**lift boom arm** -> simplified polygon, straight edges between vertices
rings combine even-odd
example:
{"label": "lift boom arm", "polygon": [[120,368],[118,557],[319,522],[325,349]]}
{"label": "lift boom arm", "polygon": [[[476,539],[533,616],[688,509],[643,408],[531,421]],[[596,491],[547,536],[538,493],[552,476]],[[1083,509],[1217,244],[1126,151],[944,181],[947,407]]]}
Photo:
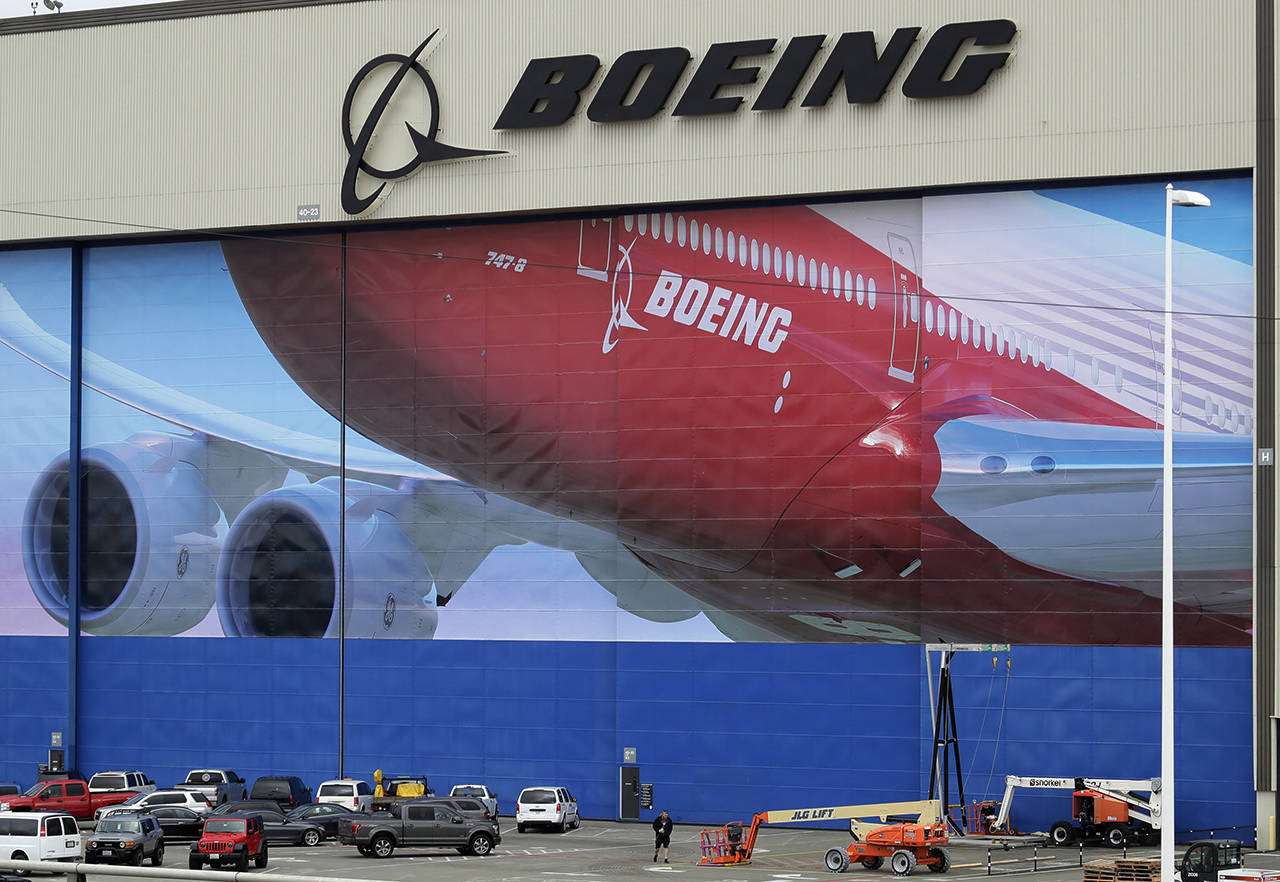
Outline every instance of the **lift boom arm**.
{"label": "lift boom arm", "polygon": [[[941,800],[934,799],[914,801],[770,811],[763,813],[765,823],[774,824],[850,819],[850,831],[857,839],[864,839],[867,833],[888,821],[891,816],[914,816],[921,825],[941,823]],[[875,822],[864,820],[874,818]]]}
{"label": "lift boom arm", "polygon": [[[1006,787],[997,816],[992,824],[992,829],[1002,829],[1007,824],[1014,792],[1017,788],[1083,790],[1092,790],[1124,802],[1134,809],[1133,817],[1150,824],[1153,829],[1160,829],[1160,779],[1050,778],[1049,777],[1006,776]],[[1132,791],[1145,791],[1150,793],[1150,797],[1145,797]]]}

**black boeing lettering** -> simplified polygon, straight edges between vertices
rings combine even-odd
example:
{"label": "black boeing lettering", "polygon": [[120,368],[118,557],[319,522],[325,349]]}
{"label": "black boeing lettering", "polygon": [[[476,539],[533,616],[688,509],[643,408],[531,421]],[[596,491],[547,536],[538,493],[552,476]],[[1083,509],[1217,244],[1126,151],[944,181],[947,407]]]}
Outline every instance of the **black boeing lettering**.
{"label": "black boeing lettering", "polygon": [[829,101],[838,83],[843,78],[848,103],[874,103],[881,98],[915,40],[920,28],[911,27],[897,29],[883,52],[877,53],[874,33],[869,31],[845,33],[840,37],[802,103],[806,107],[823,106]]}
{"label": "black boeing lettering", "polygon": [[825,39],[826,35],[811,35],[792,38],[762,88],[751,109],[756,111],[782,109],[788,104],[801,80],[807,72],[814,58]]}
{"label": "black boeing lettering", "polygon": [[[680,47],[627,51],[615,61],[601,83],[587,111],[588,118],[598,123],[650,119],[664,107],[676,83],[686,67],[691,56],[688,50]],[[643,75],[643,80],[629,103],[625,103],[635,86],[637,79]]]}
{"label": "black boeing lettering", "polygon": [[578,106],[581,92],[590,82],[601,64],[596,55],[583,55],[535,59],[530,61],[493,128],[501,129],[560,126],[571,117]]}
{"label": "black boeing lettering", "polygon": [[984,85],[993,72],[1003,66],[1011,53],[1007,52],[974,55],[965,57],[950,79],[942,79],[966,40],[972,39],[976,46],[1002,46],[1011,42],[1016,32],[1016,26],[1010,20],[985,20],[948,24],[938,29],[928,42],[902,87],[903,94],[910,98],[928,98],[966,95],[974,93]]}
{"label": "black boeing lettering", "polygon": [[734,112],[744,99],[738,96],[716,96],[720,86],[754,83],[759,72],[759,66],[734,67],[734,63],[738,58],[771,53],[776,42],[773,38],[712,44],[697,69],[673,112],[674,116],[692,116]]}

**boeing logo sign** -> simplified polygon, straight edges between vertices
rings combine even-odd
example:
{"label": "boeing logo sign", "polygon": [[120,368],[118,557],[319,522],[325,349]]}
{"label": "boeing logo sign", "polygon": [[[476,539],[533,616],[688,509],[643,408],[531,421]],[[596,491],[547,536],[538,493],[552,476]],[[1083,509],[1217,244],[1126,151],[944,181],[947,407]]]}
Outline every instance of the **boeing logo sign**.
{"label": "boeing logo sign", "polygon": [[[382,193],[386,182],[406,178],[427,163],[499,153],[504,151],[470,149],[451,146],[437,141],[440,113],[438,93],[430,76],[418,60],[432,39],[438,34],[438,29],[425,39],[409,56],[386,54],[373,59],[361,68],[350,83],[344,99],[342,111],[342,131],[349,157],[342,181],[341,202],[345,212],[352,215],[360,214],[374,204]],[[401,166],[390,169],[376,168],[365,157],[376,131],[394,96],[410,72],[414,73],[429,103],[429,123],[425,133],[406,121],[404,125],[413,147],[413,156]],[[361,86],[377,71],[385,67],[393,68],[391,77],[383,86],[357,132],[353,134],[352,117],[356,95]],[[383,181],[370,193],[361,197],[356,191],[359,171]]]}
{"label": "boeing logo sign", "polygon": [[[599,78],[602,62],[596,55],[582,54],[531,59],[516,83],[492,127],[498,131],[561,126],[572,118],[586,99],[586,118],[597,125],[651,119],[673,103],[671,116],[694,117],[737,112],[748,100],[740,92],[754,93],[751,111],[780,111],[797,102],[803,108],[825,107],[841,88],[848,104],[873,104],[881,100],[918,41],[921,27],[900,27],[879,47],[872,31],[845,32],[833,40],[824,34],[792,37],[778,53],[762,83],[755,89],[765,62],[774,56],[778,41],[772,38],[710,44],[677,97],[677,89],[693,57],[688,49],[675,46],[623,52]],[[340,192],[344,212],[353,216],[367,211],[384,192],[386,182],[403,179],[428,164],[505,152],[457,147],[439,142],[440,101],[435,85],[419,60],[439,31],[435,31],[409,55],[386,54],[369,61],[353,76],[342,105],[342,134],[349,154]],[[1018,28],[1006,18],[944,24],[930,35],[902,81],[901,92],[909,99],[931,99],[972,95],[1007,61]],[[417,125],[400,118],[409,146],[384,168],[368,157],[380,126],[393,133],[396,123],[383,118],[404,103],[396,94],[412,88],[426,101],[425,117]],[[382,182],[359,194],[361,173]],[[361,107],[369,106],[356,121],[357,96],[368,81]],[[615,309],[618,325],[629,327],[627,311]],[[738,94],[720,94],[725,87],[736,87]],[[616,328],[611,328],[604,345],[609,346]],[[819,62],[824,45],[831,47]]]}
{"label": "boeing logo sign", "polygon": [[[1009,56],[1009,51],[960,56],[967,42],[978,48],[1008,46],[1017,31],[1013,22],[1001,19],[947,24],[933,32],[903,83],[901,92],[909,98],[922,99],[967,95],[978,91]],[[679,46],[626,52],[617,58],[601,81],[587,109],[586,118],[599,124],[652,118],[665,107],[691,59],[690,51]],[[921,31],[920,27],[898,28],[881,51],[872,31],[848,32],[838,37],[801,101],[802,108],[826,105],[842,82],[848,103],[875,103],[881,99]],[[602,64],[597,56],[585,54],[531,60],[495,123],[494,129],[514,129],[562,125],[572,116]],[[673,116],[699,116],[736,112],[745,101],[742,96],[717,94],[722,87],[754,85],[762,67],[745,60],[773,55],[776,42],[773,38],[711,44],[673,108]],[[792,101],[828,36],[812,35],[792,38],[778,57],[751,106],[752,111],[782,110]]]}

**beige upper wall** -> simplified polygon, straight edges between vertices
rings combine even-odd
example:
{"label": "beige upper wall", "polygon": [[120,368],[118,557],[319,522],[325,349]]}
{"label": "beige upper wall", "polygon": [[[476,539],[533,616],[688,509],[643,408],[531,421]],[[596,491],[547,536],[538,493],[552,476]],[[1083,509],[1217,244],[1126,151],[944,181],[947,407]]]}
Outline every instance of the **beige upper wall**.
{"label": "beige upper wall", "polygon": [[[386,199],[362,217],[368,221],[740,198],[872,191],[989,182],[1199,171],[1254,165],[1253,4],[1251,0],[1056,0],[957,0],[871,4],[832,0],[656,0],[643,4],[573,0],[371,1],[1,36],[0,68],[5,84],[0,241],[295,224],[299,204],[319,204],[321,221],[345,221],[338,192],[347,156],[340,130],[341,101],[357,69],[379,54],[409,52],[435,28],[442,29],[424,60],[441,99],[441,142],[510,152],[505,156],[431,165],[387,189]],[[762,83],[791,36],[831,35],[800,89],[806,88],[840,32],[873,29],[881,46],[902,25],[924,30],[880,103],[848,106],[840,90],[825,108],[750,112],[677,120],[667,111],[648,121],[603,125],[585,119],[585,106],[563,127],[495,132],[493,124],[530,58],[590,52],[608,65],[624,50],[683,45],[694,56],[673,94],[679,95],[710,43],[771,37],[780,41],[760,73]],[[916,101],[901,95],[902,80],[932,31],[950,21],[1009,18],[1019,27],[1009,62],[974,96]],[[381,127],[377,149],[394,152],[408,144],[396,127]],[[755,95],[758,86],[723,93]]]}

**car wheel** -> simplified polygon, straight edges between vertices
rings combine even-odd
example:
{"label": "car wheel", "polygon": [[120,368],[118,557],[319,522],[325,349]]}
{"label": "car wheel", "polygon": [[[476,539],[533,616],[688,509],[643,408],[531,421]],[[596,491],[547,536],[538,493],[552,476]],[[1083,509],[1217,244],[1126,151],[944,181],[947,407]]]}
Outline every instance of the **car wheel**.
{"label": "car wheel", "polygon": [[1115,848],[1120,848],[1124,846],[1128,838],[1126,831],[1122,826],[1110,826],[1105,833],[1105,840],[1108,846]]}
{"label": "car wheel", "polygon": [[379,858],[385,858],[390,857],[394,850],[394,842],[390,836],[385,834],[380,834],[373,839],[370,844],[370,848],[373,855]]}
{"label": "car wheel", "polygon": [[137,867],[142,866],[144,857],[142,848],[140,845],[136,852],[131,856],[130,861],[131,865]]}
{"label": "car wheel", "polygon": [[163,843],[158,843],[152,855],[151,861],[153,867],[159,867],[163,864],[164,848]]}
{"label": "car wheel", "polygon": [[562,834],[566,832],[568,828],[567,816],[562,816],[562,817],[558,825],[558,832]]}
{"label": "car wheel", "polygon": [[849,862],[848,854],[844,849],[834,848],[830,848],[826,853],[824,857],[824,864],[829,871],[835,873],[842,873],[847,869]]}
{"label": "car wheel", "polygon": [[203,862],[196,858],[189,858],[189,870],[201,870],[203,867]]}
{"label": "car wheel", "polygon": [[572,826],[573,829],[578,829],[581,825],[581,820],[580,815],[575,814],[574,819]]}
{"label": "car wheel", "polygon": [[303,832],[301,839],[302,844],[308,847],[313,847],[319,844],[322,838],[320,831],[315,829],[309,829]]}
{"label": "car wheel", "polygon": [[526,824],[522,823],[517,823],[517,827],[518,833],[522,833],[522,834],[527,832],[527,828]]}
{"label": "car wheel", "polygon": [[268,862],[268,848],[266,843],[263,843],[258,854],[255,858],[255,866],[260,869],[265,868]]}
{"label": "car wheel", "polygon": [[936,862],[928,864],[928,868],[931,872],[938,873],[944,873],[948,872],[951,866],[951,859],[949,851],[944,848],[931,848],[929,852],[930,857],[935,858]]}
{"label": "car wheel", "polygon": [[247,849],[242,851],[236,864],[236,867],[239,872],[246,872],[249,867],[249,855]]}
{"label": "car wheel", "polygon": [[[29,859],[25,853],[26,852],[18,851],[11,855],[10,859],[17,861],[25,861]],[[30,876],[30,871],[26,870],[15,870],[16,875],[23,876]]]}
{"label": "car wheel", "polygon": [[469,849],[473,855],[482,856],[489,854],[492,850],[494,844],[492,838],[488,835],[484,833],[477,833],[472,836],[469,842]]}

